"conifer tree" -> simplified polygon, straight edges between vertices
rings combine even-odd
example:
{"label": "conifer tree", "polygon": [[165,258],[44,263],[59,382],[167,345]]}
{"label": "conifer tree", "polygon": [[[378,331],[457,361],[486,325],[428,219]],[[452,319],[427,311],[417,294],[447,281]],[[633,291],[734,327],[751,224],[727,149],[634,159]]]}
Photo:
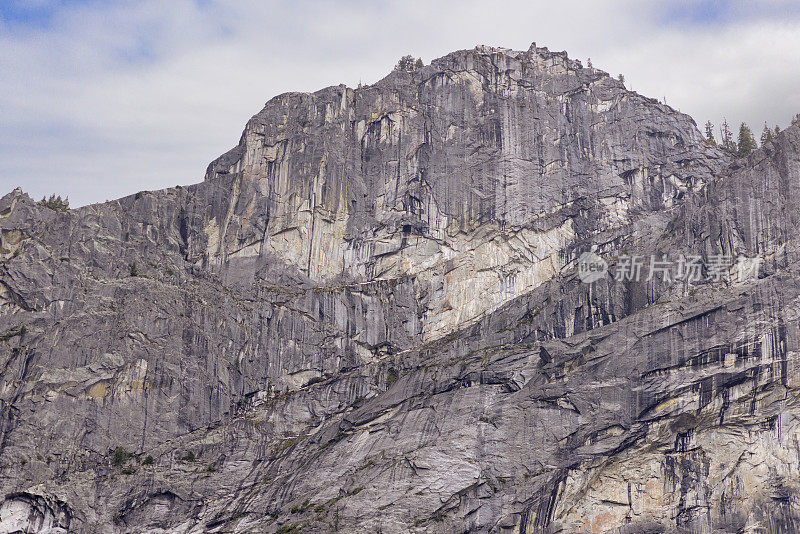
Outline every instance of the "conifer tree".
{"label": "conifer tree", "polygon": [[769,142],[772,142],[774,138],[772,130],[768,126],[766,122],[764,124],[764,128],[761,135],[760,140],[762,146]]}
{"label": "conifer tree", "polygon": [[53,194],[48,198],[43,197],[38,204],[46,207],[55,211],[69,211],[69,201],[68,197],[63,199],[60,195]]}
{"label": "conifer tree", "polygon": [[733,136],[726,119],[724,119],[720,127],[721,140],[721,144],[722,148],[728,151],[733,152],[737,152],[736,142],[733,140]]}
{"label": "conifer tree", "polygon": [[395,67],[395,71],[404,71],[411,72],[423,66],[421,58],[416,59],[410,55],[405,55],[400,59]]}
{"label": "conifer tree", "polygon": [[738,142],[738,149],[737,153],[739,157],[748,157],[757,147],[757,146],[750,129],[745,123],[741,123],[739,131]]}
{"label": "conifer tree", "polygon": [[713,132],[714,125],[709,119],[705,124],[705,128],[706,142],[712,145],[716,145],[716,143]]}

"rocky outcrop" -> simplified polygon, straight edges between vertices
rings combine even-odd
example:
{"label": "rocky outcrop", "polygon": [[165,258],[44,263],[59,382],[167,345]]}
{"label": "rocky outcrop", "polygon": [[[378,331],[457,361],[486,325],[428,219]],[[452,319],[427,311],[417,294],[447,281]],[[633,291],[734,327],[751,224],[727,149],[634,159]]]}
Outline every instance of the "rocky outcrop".
{"label": "rocky outcrop", "polygon": [[[800,124],[796,123],[744,161],[705,143],[691,118],[631,91],[605,73],[535,45],[525,52],[484,47],[452,53],[414,72],[395,72],[374,85],[277,96],[249,121],[238,145],[210,165],[204,182],[59,213],[36,204],[18,189],[0,200],[0,498],[0,532],[61,532],[794,532],[800,523],[798,425],[797,182],[800,177]],[[616,271],[628,257],[727,256],[731,263],[761,257],[760,275],[743,281],[703,271],[698,279],[605,277],[586,284],[575,274],[578,257],[592,249]]]}

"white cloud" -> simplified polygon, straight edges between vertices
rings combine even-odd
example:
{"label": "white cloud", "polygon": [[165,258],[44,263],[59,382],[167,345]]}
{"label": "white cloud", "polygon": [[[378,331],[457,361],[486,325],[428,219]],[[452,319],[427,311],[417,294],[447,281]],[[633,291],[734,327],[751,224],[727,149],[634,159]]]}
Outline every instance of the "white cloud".
{"label": "white cloud", "polygon": [[21,186],[36,197],[52,192],[69,194],[74,206],[135,192],[199,181],[209,161],[235,144],[247,119],[274,95],[291,90],[311,91],[328,85],[372,83],[387,73],[398,57],[408,52],[429,61],[452,50],[487,44],[526,50],[532,40],[583,60],[590,55],[596,67],[625,74],[628,85],[649,97],[666,97],[669,104],[694,116],[698,123],[727,117],[732,125],[746,120],[758,132],[764,120],[785,126],[800,109],[800,21],[790,16],[778,17],[785,3],[773,0],[760,18],[735,11],[722,23],[691,23],[664,12],[662,3],[654,1],[555,2],[413,1],[380,3],[360,1],[239,2],[206,6],[187,0],[166,3],[151,0],[108,7],[57,8],[46,27],[0,24],[0,155],[4,163],[0,176],[0,190]]}

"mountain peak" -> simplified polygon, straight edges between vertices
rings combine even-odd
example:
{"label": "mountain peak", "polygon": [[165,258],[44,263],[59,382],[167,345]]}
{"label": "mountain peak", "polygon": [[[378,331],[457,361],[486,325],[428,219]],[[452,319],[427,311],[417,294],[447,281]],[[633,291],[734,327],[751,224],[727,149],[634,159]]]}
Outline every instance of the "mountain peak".
{"label": "mountain peak", "polygon": [[204,182],[64,211],[35,203],[18,189],[0,199],[0,465],[0,532],[362,532],[594,532],[796,530],[798,481],[779,473],[797,473],[798,303],[798,231],[800,128],[796,121],[762,151],[742,160],[706,143],[691,118],[632,91],[606,73],[534,44],[527,52],[483,46],[451,53],[413,72],[393,72],[374,85],[278,95],[248,121],[237,145],[209,165]]}

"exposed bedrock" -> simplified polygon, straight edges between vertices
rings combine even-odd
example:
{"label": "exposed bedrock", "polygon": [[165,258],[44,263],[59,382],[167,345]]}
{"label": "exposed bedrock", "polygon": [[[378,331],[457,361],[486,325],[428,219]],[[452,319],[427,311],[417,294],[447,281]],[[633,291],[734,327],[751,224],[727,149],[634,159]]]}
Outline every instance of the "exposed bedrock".
{"label": "exposed bedrock", "polygon": [[[627,89],[606,73],[535,45],[525,52],[486,47],[452,53],[412,72],[394,72],[374,85],[279,95],[249,121],[237,146],[210,164],[204,182],[61,212],[39,205],[18,189],[0,199],[0,532],[221,532],[786,533],[800,531],[800,307],[799,236],[800,125],[796,122],[745,160],[705,143],[692,118]],[[762,258],[758,275],[747,279],[703,276],[696,280],[605,277],[588,285],[576,275],[576,260],[592,249],[616,271],[626,256],[688,257]]]}

